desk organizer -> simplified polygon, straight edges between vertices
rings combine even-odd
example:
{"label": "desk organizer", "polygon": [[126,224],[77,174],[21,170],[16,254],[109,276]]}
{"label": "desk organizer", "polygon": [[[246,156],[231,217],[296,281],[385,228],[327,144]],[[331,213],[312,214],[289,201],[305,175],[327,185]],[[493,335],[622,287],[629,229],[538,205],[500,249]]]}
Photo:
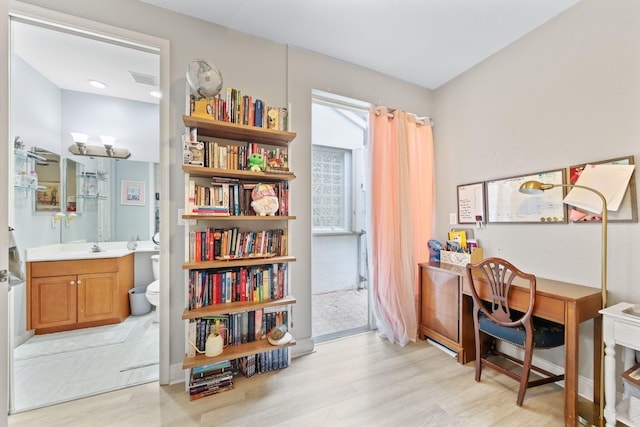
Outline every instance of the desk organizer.
{"label": "desk organizer", "polygon": [[468,263],[477,263],[483,259],[483,252],[482,248],[478,247],[473,249],[471,253],[462,253],[447,251],[444,250],[440,251],[440,262],[443,263],[456,265],[464,267]]}

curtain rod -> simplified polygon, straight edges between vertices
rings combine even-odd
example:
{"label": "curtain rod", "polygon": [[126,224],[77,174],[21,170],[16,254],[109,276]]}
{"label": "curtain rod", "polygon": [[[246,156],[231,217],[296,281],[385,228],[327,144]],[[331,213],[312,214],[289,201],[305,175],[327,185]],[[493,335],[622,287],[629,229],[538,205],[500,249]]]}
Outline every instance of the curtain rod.
{"label": "curtain rod", "polygon": [[[411,114],[416,118],[416,122],[421,125],[425,125],[428,124],[433,127],[434,126],[434,122],[431,118],[427,116],[423,117],[418,117],[414,114],[412,113],[408,113]],[[387,117],[390,118],[394,118],[394,116],[393,112],[397,110],[393,109],[388,109],[391,113],[387,113]],[[382,107],[377,107],[376,106],[375,111],[376,116],[379,116],[381,114],[380,109]]]}

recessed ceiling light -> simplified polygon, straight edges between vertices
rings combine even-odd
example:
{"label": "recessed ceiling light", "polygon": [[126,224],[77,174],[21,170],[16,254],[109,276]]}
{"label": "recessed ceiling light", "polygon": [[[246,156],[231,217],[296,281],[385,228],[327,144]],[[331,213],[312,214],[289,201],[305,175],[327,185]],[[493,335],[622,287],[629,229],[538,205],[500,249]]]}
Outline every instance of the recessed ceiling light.
{"label": "recessed ceiling light", "polygon": [[150,94],[153,97],[157,98],[161,98],[162,96],[161,92],[157,91],[151,91]]}
{"label": "recessed ceiling light", "polygon": [[108,86],[104,83],[96,80],[89,79],[88,82],[90,85],[96,88],[103,89],[107,87]]}

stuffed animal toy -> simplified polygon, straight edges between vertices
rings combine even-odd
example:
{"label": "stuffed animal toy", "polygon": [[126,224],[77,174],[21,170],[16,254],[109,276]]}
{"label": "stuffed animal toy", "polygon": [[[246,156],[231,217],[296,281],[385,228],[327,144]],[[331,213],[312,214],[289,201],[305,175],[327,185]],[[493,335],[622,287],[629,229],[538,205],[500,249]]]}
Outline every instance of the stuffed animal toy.
{"label": "stuffed animal toy", "polygon": [[264,165],[263,167],[264,162],[263,155],[258,153],[253,153],[249,158],[250,171],[258,172],[263,170]]}
{"label": "stuffed animal toy", "polygon": [[279,205],[273,184],[258,183],[254,188],[251,195],[252,199],[251,206],[258,216],[273,216],[278,210]]}

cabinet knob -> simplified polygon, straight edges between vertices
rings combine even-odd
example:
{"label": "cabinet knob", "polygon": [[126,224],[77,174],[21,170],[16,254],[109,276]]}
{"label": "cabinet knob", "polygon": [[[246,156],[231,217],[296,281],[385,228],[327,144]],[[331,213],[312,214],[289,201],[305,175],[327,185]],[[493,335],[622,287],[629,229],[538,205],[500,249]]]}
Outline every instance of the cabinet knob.
{"label": "cabinet knob", "polygon": [[70,283],[70,285],[75,285],[75,281],[71,280]]}
{"label": "cabinet knob", "polygon": [[83,284],[82,283],[82,280],[78,280],[77,283],[79,285]]}

